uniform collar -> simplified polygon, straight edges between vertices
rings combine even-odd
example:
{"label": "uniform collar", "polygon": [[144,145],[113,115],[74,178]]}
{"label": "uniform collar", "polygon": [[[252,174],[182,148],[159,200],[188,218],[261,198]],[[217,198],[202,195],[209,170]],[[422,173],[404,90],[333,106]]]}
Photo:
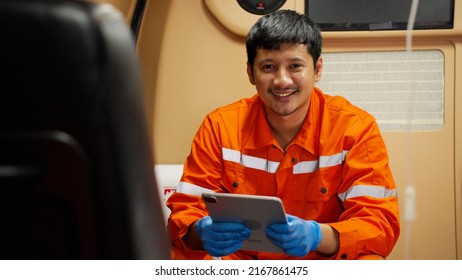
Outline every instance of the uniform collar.
{"label": "uniform collar", "polygon": [[247,120],[255,120],[253,121],[249,121],[243,129],[243,143],[245,148],[250,149],[258,149],[265,146],[277,144],[267,121],[265,112],[264,105],[258,94],[252,97],[254,104],[249,113]]}

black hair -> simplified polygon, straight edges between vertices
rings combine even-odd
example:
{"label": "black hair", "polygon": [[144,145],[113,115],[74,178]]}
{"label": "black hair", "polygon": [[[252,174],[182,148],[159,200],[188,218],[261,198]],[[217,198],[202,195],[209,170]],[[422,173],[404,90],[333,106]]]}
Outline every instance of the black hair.
{"label": "black hair", "polygon": [[280,50],[281,45],[285,43],[306,45],[308,53],[313,57],[313,63],[316,68],[316,63],[321,54],[322,46],[322,39],[320,30],[314,22],[307,16],[292,10],[279,10],[262,17],[253,25],[247,35],[246,44],[247,56],[248,62],[252,68],[255,58],[258,49],[262,48],[266,50]]}

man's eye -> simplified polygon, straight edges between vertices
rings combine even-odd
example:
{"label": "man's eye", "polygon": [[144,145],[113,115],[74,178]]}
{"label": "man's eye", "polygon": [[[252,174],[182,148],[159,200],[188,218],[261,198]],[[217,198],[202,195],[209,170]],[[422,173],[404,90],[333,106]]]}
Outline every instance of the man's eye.
{"label": "man's eye", "polygon": [[263,65],[263,69],[268,70],[270,70],[274,68],[274,66],[269,64],[265,65]]}
{"label": "man's eye", "polygon": [[292,68],[297,69],[303,66],[300,64],[294,64],[293,63]]}

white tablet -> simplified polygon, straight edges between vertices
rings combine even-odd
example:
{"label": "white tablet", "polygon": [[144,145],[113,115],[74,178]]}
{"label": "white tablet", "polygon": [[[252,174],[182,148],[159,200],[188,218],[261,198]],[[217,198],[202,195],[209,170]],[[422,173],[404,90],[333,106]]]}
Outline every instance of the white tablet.
{"label": "white tablet", "polygon": [[283,253],[282,249],[273,244],[266,236],[265,229],[270,225],[274,223],[287,223],[286,217],[282,202],[278,197],[254,195],[235,194],[223,193],[203,193],[202,198],[213,221],[231,221],[243,223],[251,229],[251,234],[249,238],[243,242],[242,250],[246,250],[270,252]]}

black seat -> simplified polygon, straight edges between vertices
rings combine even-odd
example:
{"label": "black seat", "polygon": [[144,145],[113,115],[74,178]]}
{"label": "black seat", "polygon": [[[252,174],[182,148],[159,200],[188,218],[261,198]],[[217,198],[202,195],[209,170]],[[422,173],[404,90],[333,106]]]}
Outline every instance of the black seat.
{"label": "black seat", "polygon": [[139,68],[132,35],[121,14],[110,5],[67,0],[1,0],[0,5],[0,66],[1,70],[0,95],[0,259],[169,259],[169,247],[159,198],[155,183],[152,154],[144,108]]}

